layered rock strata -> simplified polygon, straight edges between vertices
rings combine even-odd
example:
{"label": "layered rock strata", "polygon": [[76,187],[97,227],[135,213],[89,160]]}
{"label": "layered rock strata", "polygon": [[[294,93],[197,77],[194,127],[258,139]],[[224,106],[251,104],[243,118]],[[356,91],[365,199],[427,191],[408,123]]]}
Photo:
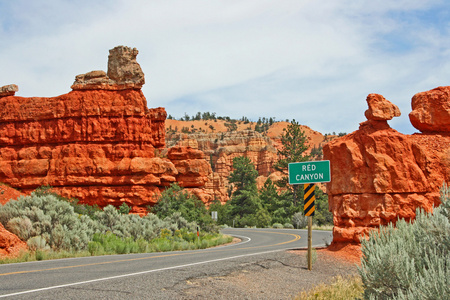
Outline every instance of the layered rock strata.
{"label": "layered rock strata", "polygon": [[[213,172],[210,173],[203,192],[205,194],[204,199],[207,199],[207,203],[215,199],[225,203],[228,199],[228,177],[233,169],[233,158],[244,156],[250,159],[261,177],[266,178],[273,172],[272,166],[278,159],[276,150],[272,145],[271,139],[255,131],[249,130],[243,131],[238,131],[206,134],[202,133],[180,134],[181,133],[171,134],[169,138],[176,146],[188,146],[205,154],[205,158],[208,160]],[[265,180],[260,179],[263,184]]]}
{"label": "layered rock strata", "polygon": [[205,183],[211,170],[208,163],[197,150],[186,147],[177,147],[170,150],[167,158],[160,155],[165,145],[165,126],[166,112],[164,108],[148,109],[146,100],[140,88],[144,81],[142,72],[135,59],[138,50],[120,46],[111,50],[109,57],[107,83],[94,80],[100,72],[95,71],[85,74],[82,81],[78,75],[71,92],[57,97],[48,98],[36,97],[26,98],[14,96],[0,97],[0,182],[6,183],[27,193],[42,185],[50,185],[57,192],[66,197],[79,199],[81,203],[96,204],[101,207],[111,204],[118,206],[124,202],[132,207],[132,212],[145,212],[147,206],[156,203],[155,195],[159,194],[165,187],[176,181],[185,188],[197,188]]}
{"label": "layered rock strata", "polygon": [[449,127],[450,121],[448,117],[450,100],[447,87],[416,94],[413,98],[413,111],[410,115],[412,124],[425,133],[404,135],[391,128],[386,121],[400,115],[398,108],[380,95],[371,94],[366,98],[369,108],[365,114],[368,120],[360,124],[359,130],[328,143],[324,148],[324,158],[331,161],[331,181],[327,186],[329,206],[334,218],[333,242],[360,242],[360,235],[365,235],[370,230],[389,223],[395,223],[399,218],[410,220],[414,218],[416,208],[420,207],[428,211],[440,204],[439,191],[444,182],[450,182],[450,132]]}

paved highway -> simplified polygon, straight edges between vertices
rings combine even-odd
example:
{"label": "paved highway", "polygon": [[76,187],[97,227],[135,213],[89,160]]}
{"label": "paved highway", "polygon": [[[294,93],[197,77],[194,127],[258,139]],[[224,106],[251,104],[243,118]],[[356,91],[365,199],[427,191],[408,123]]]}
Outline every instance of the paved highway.
{"label": "paved highway", "polygon": [[[242,238],[240,243],[203,250],[103,256],[67,259],[0,265],[0,298],[19,299],[103,299],[144,298],[163,299],[170,297],[166,287],[175,286],[177,282],[206,275],[210,272],[217,272],[227,264],[231,264],[235,261],[247,261],[256,256],[291,249],[307,247],[307,230],[261,229],[238,229],[230,228],[223,230],[223,233]],[[313,246],[318,247],[330,242],[332,238],[331,231],[313,231]]]}

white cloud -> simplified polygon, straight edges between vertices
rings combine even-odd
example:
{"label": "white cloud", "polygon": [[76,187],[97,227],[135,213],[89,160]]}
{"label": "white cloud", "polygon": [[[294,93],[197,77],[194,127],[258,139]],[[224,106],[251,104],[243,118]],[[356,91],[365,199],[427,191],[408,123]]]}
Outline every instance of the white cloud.
{"label": "white cloud", "polygon": [[434,9],[442,14],[446,4],[441,1],[312,1],[284,0],[196,1],[192,0],[160,1],[88,1],[78,2],[53,0],[49,1],[20,1],[0,3],[0,66],[0,85],[15,83],[19,85],[19,96],[53,96],[68,92],[76,75],[98,69],[106,70],[108,50],[120,44],[139,48],[138,60],[146,75],[146,84],[143,89],[150,107],[162,106],[175,117],[202,111],[213,111],[220,115],[257,117],[262,116],[296,120],[317,130],[324,132],[356,130],[359,122],[364,121],[365,97],[371,92],[380,93],[399,106],[403,114],[401,118],[391,121],[392,126],[407,132],[412,132],[407,116],[410,110],[410,100],[414,93],[448,84],[450,70],[449,59],[449,21],[432,24],[422,14]]}

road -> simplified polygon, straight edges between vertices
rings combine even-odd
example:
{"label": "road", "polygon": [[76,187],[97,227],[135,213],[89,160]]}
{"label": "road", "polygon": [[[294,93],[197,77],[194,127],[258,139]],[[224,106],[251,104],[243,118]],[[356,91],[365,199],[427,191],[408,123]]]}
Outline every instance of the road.
{"label": "road", "polygon": [[[21,299],[115,299],[131,298],[140,299],[146,298],[159,299],[174,298],[169,288],[176,286],[176,283],[201,276],[205,276],[212,272],[216,275],[221,269],[232,265],[237,261],[248,261],[257,256],[289,249],[302,248],[307,246],[307,232],[303,230],[273,229],[238,229],[230,228],[223,230],[223,233],[242,238],[240,243],[203,250],[105,256],[78,258],[0,265],[0,298]],[[313,231],[313,246],[318,247],[330,242],[332,238],[330,231]]]}

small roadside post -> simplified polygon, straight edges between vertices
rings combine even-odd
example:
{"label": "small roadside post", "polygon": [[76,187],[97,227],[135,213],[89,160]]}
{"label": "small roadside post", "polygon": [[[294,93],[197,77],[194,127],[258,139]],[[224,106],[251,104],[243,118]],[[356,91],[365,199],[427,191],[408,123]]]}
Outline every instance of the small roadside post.
{"label": "small roadside post", "polygon": [[312,161],[292,163],[288,164],[289,184],[304,184],[304,215],[308,217],[308,270],[312,270],[312,216],[314,216],[315,208],[315,183],[331,182],[330,167],[330,161],[326,160],[327,161]]}
{"label": "small roadside post", "polygon": [[198,242],[200,242],[199,233],[200,235],[200,229],[198,225],[197,227],[197,234]]}

